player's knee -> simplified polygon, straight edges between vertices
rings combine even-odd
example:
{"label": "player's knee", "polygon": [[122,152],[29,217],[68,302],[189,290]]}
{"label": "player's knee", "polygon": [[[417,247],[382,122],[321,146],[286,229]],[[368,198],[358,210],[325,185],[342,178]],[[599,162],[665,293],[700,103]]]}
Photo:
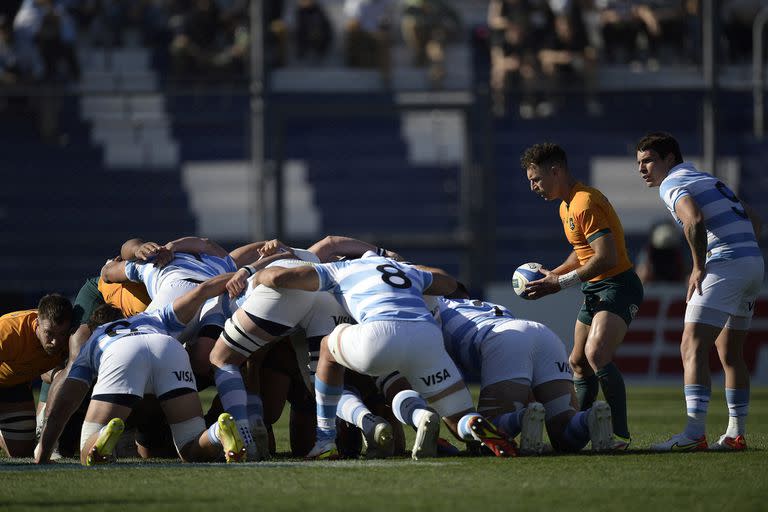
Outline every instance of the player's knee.
{"label": "player's knee", "polygon": [[0,414],[0,433],[4,442],[6,450],[10,457],[29,457],[33,455],[35,444],[35,430],[36,424],[34,412],[31,408],[29,411],[17,411]]}
{"label": "player's knee", "polygon": [[588,368],[589,364],[585,358],[578,358],[571,356],[569,359],[569,364],[575,375],[583,375],[592,371]]}

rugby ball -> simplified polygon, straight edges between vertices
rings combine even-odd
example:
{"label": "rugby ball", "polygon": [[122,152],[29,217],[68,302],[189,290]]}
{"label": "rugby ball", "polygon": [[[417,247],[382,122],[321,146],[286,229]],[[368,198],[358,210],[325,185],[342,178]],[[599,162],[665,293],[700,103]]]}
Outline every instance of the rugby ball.
{"label": "rugby ball", "polygon": [[513,274],[512,285],[515,293],[522,298],[527,299],[527,295],[525,288],[528,282],[535,281],[544,278],[545,276],[540,270],[542,266],[541,264],[533,262],[529,262],[518,267]]}

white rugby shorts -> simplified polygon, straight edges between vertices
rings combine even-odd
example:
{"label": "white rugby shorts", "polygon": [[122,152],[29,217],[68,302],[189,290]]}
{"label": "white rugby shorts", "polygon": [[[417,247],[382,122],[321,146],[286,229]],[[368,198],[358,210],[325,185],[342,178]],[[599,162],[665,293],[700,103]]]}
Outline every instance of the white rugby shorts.
{"label": "white rugby shorts", "polygon": [[572,380],[572,371],[568,363],[568,356],[564,345],[560,338],[547,327],[539,323],[525,320],[512,320],[501,325],[485,338],[480,346],[481,362],[481,388],[499,382],[509,380],[526,380],[533,387],[555,380]]}
{"label": "white rugby shorts", "polygon": [[685,322],[697,322],[690,313],[696,309],[689,306],[713,309],[735,316],[751,318],[753,314],[755,302],[762,286],[764,267],[763,258],[747,257],[732,260],[710,262],[706,266],[706,274],[702,284],[702,294],[694,293],[688,303]]}
{"label": "white rugby shorts", "polygon": [[336,327],[329,337],[328,346],[331,353],[337,362],[350,369],[368,375],[387,375],[397,370],[407,378],[413,389],[427,399],[463,380],[460,372],[444,348],[441,330],[434,324],[423,321],[374,321],[356,325],[343,324]]}
{"label": "white rugby shorts", "polygon": [[139,396],[146,394],[153,394],[160,397],[169,392],[178,389],[190,388],[196,390],[196,384],[187,353],[177,340],[167,335],[153,333],[127,336],[115,341],[102,355],[96,383],[93,390],[93,396],[112,394],[125,394]]}

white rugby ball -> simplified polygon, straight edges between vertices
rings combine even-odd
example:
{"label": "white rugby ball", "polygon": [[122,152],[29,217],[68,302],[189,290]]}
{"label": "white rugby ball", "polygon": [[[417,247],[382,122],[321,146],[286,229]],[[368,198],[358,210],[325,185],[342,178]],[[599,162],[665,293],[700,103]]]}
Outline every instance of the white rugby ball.
{"label": "white rugby ball", "polygon": [[524,290],[528,282],[535,281],[544,278],[545,276],[540,270],[542,266],[541,264],[533,262],[528,262],[518,267],[513,274],[512,285],[516,294],[522,298],[527,299],[527,292]]}

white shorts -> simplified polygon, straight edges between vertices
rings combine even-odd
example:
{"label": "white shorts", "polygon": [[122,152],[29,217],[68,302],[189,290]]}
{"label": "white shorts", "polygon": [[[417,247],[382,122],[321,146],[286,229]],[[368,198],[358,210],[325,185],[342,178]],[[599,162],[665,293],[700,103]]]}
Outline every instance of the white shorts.
{"label": "white shorts", "polygon": [[325,292],[317,292],[312,306],[305,316],[300,321],[298,325],[304,329],[306,337],[310,338],[329,335],[339,324],[354,323],[354,320],[346,310],[336,299],[332,294]]}
{"label": "white shorts", "polygon": [[387,375],[397,370],[407,378],[413,389],[427,399],[463,380],[460,371],[443,347],[442,332],[436,325],[421,321],[375,321],[357,325],[342,324],[335,329],[329,338],[328,346],[336,361],[348,368],[367,375]]}
{"label": "white shorts", "polygon": [[516,320],[505,323],[483,340],[480,349],[481,359],[481,388],[499,382],[509,380],[527,381],[532,388],[554,380],[572,380],[572,371],[568,363],[568,355],[561,339],[547,327],[539,323],[525,320]]}
{"label": "white shorts", "polygon": [[98,399],[98,395],[127,394],[141,397],[147,394],[153,394],[162,399],[164,395],[174,391],[188,389],[196,391],[196,381],[191,369],[187,353],[179,342],[172,337],[160,334],[143,334],[125,336],[117,340],[103,353],[98,371],[97,381],[93,390],[93,397]]}
{"label": "white shorts", "polygon": [[[276,290],[259,284],[251,293],[240,308],[251,316],[290,328],[294,327],[305,317],[312,307],[318,292],[313,292],[291,289],[282,289]],[[263,329],[275,336],[282,336],[286,332],[272,332],[267,328]]]}
{"label": "white shorts", "polygon": [[752,318],[755,303],[762,286],[764,267],[763,259],[750,257],[727,261],[715,261],[706,265],[706,274],[702,284],[702,295],[695,292],[689,301],[686,313],[685,322],[697,322],[695,315],[696,309],[689,306],[712,309],[734,316]]}
{"label": "white shorts", "polygon": [[169,304],[189,291],[194,289],[201,283],[178,279],[179,280],[170,281],[162,285],[155,296],[147,307],[146,312],[151,312],[155,310],[160,309]]}

